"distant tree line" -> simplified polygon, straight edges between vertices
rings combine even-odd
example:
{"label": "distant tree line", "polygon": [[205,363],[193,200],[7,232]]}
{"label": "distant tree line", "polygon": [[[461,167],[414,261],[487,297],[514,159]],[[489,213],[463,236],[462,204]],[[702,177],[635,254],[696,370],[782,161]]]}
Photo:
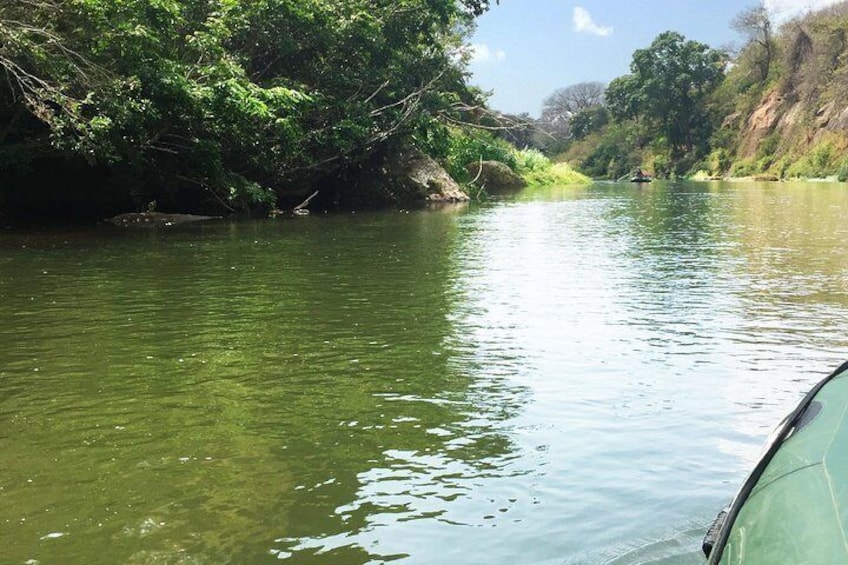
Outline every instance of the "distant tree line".
{"label": "distant tree line", "polygon": [[637,50],[633,55],[630,74],[615,79],[608,86],[598,82],[581,83],[555,91],[544,101],[539,126],[550,132],[559,141],[553,147],[575,159],[583,172],[593,176],[615,178],[640,165],[648,145],[664,157],[662,167],[655,161],[653,168],[660,174],[670,174],[670,163],[678,163],[686,157],[708,153],[708,143],[714,124],[704,103],[723,78],[727,59],[724,53],[697,42],[687,40],[678,32],[666,32],[659,35],[648,48]]}
{"label": "distant tree line", "polygon": [[[848,128],[839,117],[848,105],[848,2],[841,2],[827,8],[795,18],[776,29],[763,2],[738,13],[729,24],[743,39],[739,48],[716,49],[672,31],[661,33],[648,47],[634,51],[629,73],[606,84],[583,83],[557,90],[544,101],[541,116],[533,125],[557,142],[538,146],[593,177],[616,178],[641,165],[659,176],[677,176],[694,174],[774,177],[835,175],[848,179]],[[747,121],[754,111],[766,103],[775,118],[758,130]],[[778,119],[793,110],[792,120]]]}

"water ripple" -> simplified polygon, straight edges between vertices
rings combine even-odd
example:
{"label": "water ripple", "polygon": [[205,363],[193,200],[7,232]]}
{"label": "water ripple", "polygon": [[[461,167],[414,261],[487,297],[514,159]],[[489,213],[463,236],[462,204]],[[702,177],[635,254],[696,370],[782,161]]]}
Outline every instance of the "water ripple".
{"label": "water ripple", "polygon": [[848,205],[846,192],[825,187],[655,183],[638,189],[611,184],[528,192],[514,201],[422,214],[363,214],[218,224],[134,235],[105,228],[70,233],[4,234],[0,243],[0,443],[4,456],[0,543],[10,562],[102,562],[104,546],[116,563],[382,563],[696,563],[699,535],[736,489],[769,431],[810,385],[843,360],[848,344],[848,229],[839,213]]}

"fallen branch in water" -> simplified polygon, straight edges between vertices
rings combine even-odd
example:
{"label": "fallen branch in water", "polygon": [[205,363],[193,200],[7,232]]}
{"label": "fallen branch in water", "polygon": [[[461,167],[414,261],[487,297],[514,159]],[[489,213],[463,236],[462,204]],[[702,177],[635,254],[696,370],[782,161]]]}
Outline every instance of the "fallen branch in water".
{"label": "fallen branch in water", "polygon": [[293,208],[293,213],[297,214],[298,213],[305,209],[305,208],[314,197],[318,195],[319,191],[316,191],[297,206]]}
{"label": "fallen branch in water", "polygon": [[479,160],[479,169],[477,174],[474,179],[470,182],[470,184],[474,184],[480,177],[482,175],[483,169],[483,162],[482,153]]}

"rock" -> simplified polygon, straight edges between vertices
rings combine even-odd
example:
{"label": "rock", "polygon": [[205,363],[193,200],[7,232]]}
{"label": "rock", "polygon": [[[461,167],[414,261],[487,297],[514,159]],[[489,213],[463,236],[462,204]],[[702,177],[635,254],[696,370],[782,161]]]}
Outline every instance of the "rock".
{"label": "rock", "polygon": [[748,118],[744,126],[738,150],[738,155],[747,157],[754,156],[760,144],[778,125],[785,111],[784,104],[785,98],[776,91],[767,96]]}
{"label": "rock", "polygon": [[472,179],[477,179],[472,183],[476,186],[482,187],[490,194],[500,194],[518,190],[527,186],[526,182],[520,176],[515,173],[505,164],[498,161],[483,161],[481,162],[467,164],[466,169]]}
{"label": "rock", "polygon": [[386,147],[375,153],[368,161],[355,164],[343,170],[341,174],[327,179],[319,186],[321,194],[317,199],[319,205],[352,210],[365,208],[398,207],[404,208],[421,207],[433,202],[464,202],[471,199],[439,163],[415,147],[406,145]]}
{"label": "rock", "polygon": [[387,183],[396,200],[401,203],[432,202],[455,202],[468,201],[469,197],[443,167],[429,156],[415,148],[405,148],[389,155],[383,168],[386,174]]}
{"label": "rock", "polygon": [[108,223],[119,226],[126,227],[161,227],[215,219],[220,219],[220,216],[207,216],[188,214],[171,214],[156,212],[142,212],[140,213],[129,213],[121,214],[105,220]]}

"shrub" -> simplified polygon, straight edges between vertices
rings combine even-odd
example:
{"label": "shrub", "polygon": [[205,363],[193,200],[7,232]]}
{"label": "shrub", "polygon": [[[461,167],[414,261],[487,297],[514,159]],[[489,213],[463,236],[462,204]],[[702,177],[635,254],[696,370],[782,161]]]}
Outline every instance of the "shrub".
{"label": "shrub", "polygon": [[655,176],[660,177],[667,177],[671,176],[671,163],[669,157],[664,154],[656,154],[653,159],[651,166]]}
{"label": "shrub", "polygon": [[447,156],[445,165],[451,176],[460,181],[470,180],[465,169],[466,165],[480,161],[492,160],[502,162],[515,171],[517,166],[514,147],[505,141],[496,138],[488,132],[480,130],[468,130],[452,129],[449,138]]}
{"label": "shrub", "polygon": [[732,164],[732,160],[727,150],[723,148],[720,148],[713,150],[707,158],[707,162],[709,173],[714,176],[721,175],[730,170]]}
{"label": "shrub", "polygon": [[837,171],[837,181],[844,182],[848,181],[848,159],[843,159]]}
{"label": "shrub", "polygon": [[748,160],[742,160],[744,161],[739,161],[733,164],[731,171],[731,177],[746,177],[754,175],[757,171],[756,170],[756,165]]}
{"label": "shrub", "polygon": [[534,149],[526,149],[515,152],[516,172],[521,175],[528,185],[532,186],[578,184],[590,182],[588,177],[576,171],[567,163],[563,162],[554,164],[543,154],[539,151]]}
{"label": "shrub", "polygon": [[772,161],[778,149],[780,141],[780,137],[779,133],[775,131],[768,135],[762,140],[757,148],[756,156],[760,159],[771,158]]}
{"label": "shrub", "polygon": [[516,165],[514,170],[518,173],[523,175],[528,173],[545,171],[550,169],[552,165],[550,160],[542,152],[535,149],[523,149],[525,150],[516,151],[514,155]]}
{"label": "shrub", "polygon": [[568,184],[585,184],[591,182],[590,178],[572,169],[570,165],[566,163],[556,163],[558,164],[549,165],[548,169],[532,171],[522,174],[525,181],[531,186],[567,185]]}
{"label": "shrub", "polygon": [[825,140],[813,146],[807,154],[799,160],[788,167],[787,174],[794,177],[821,178],[839,174],[840,164],[839,158],[840,154],[833,142],[829,140]]}

